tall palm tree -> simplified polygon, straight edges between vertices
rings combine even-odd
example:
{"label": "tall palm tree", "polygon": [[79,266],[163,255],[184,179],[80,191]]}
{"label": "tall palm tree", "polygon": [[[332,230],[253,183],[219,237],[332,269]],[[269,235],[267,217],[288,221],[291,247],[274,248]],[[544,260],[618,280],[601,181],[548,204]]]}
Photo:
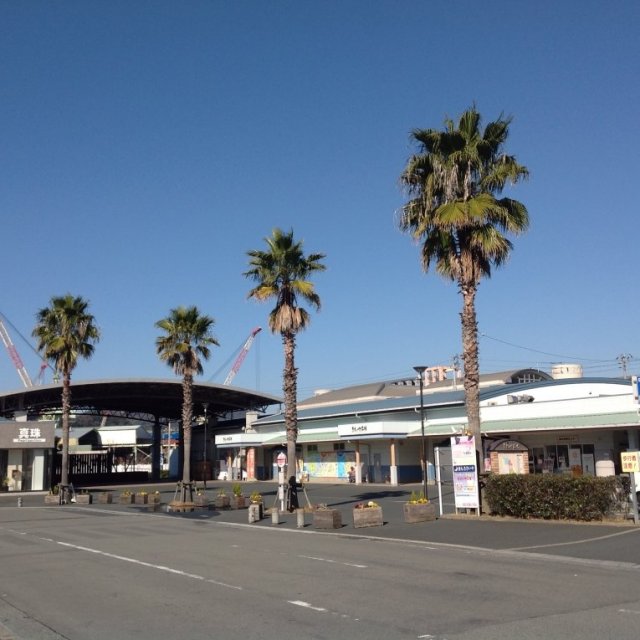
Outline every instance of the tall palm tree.
{"label": "tall palm tree", "polygon": [[461,315],[464,368],[464,387],[469,432],[475,437],[477,451],[482,452],[480,425],[479,390],[478,333],[475,299],[481,279],[490,277],[492,268],[504,265],[513,246],[506,234],[517,235],[528,229],[529,219],[526,207],[518,201],[499,196],[508,183],[515,183],[528,176],[528,170],[503,150],[508,135],[511,119],[501,116],[481,129],[481,116],[473,105],[461,115],[457,124],[446,118],[444,131],[430,129],[413,131],[411,138],[418,145],[419,151],[409,159],[401,176],[401,182],[409,198],[400,211],[399,227],[421,243],[421,262],[426,273],[433,264],[438,274],[457,283],[463,302]]}
{"label": "tall palm tree", "polygon": [[66,501],[69,482],[69,426],[71,399],[71,375],[77,364],[79,358],[89,359],[94,354],[94,345],[100,340],[100,332],[95,323],[94,316],[88,312],[88,302],[81,297],[75,297],[70,294],[63,296],[55,296],[51,298],[49,306],[39,310],[36,315],[37,322],[32,334],[37,340],[37,349],[42,353],[43,358],[51,362],[57,374],[62,376],[62,465],[60,487],[62,501]]}
{"label": "tall palm tree", "polygon": [[273,333],[281,333],[284,352],[283,389],[285,408],[285,422],[287,442],[287,475],[295,475],[297,467],[296,461],[297,421],[297,370],[294,359],[297,333],[307,327],[310,322],[310,314],[297,303],[300,298],[319,311],[322,302],[314,288],[314,284],[308,280],[310,275],[326,268],[321,262],[325,255],[319,253],[303,255],[302,241],[295,241],[292,230],[286,233],[275,227],[270,237],[265,238],[267,251],[255,250],[248,251],[250,270],[242,274],[258,283],[246,296],[259,301],[275,300],[275,306],[271,311],[269,317],[269,327]]}
{"label": "tall palm tree", "polygon": [[215,320],[207,315],[201,315],[196,306],[186,307],[180,306],[170,310],[169,316],[155,323],[155,327],[165,332],[156,339],[156,350],[159,358],[173,368],[176,375],[182,375],[183,402],[182,409],[183,443],[183,474],[181,486],[181,502],[192,501],[193,495],[190,464],[192,432],[193,400],[193,375],[204,373],[201,360],[208,360],[210,356],[210,346],[219,344],[211,332]]}

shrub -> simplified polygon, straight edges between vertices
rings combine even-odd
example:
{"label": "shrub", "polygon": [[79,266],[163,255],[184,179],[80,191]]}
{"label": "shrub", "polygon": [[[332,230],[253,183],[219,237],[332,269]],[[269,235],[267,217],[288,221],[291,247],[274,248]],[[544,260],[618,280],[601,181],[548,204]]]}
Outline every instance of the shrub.
{"label": "shrub", "polygon": [[485,486],[485,497],[493,514],[523,518],[570,519],[586,521],[599,520],[611,512],[624,510],[629,490],[629,479],[622,477],[597,477],[583,476],[574,478],[570,476],[549,474],[533,475],[492,475],[487,478]]}

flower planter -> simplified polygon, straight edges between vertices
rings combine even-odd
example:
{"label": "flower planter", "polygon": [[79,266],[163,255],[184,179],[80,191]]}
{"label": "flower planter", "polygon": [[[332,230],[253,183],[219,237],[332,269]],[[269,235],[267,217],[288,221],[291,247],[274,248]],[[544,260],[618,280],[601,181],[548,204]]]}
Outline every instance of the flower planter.
{"label": "flower planter", "polygon": [[119,503],[122,504],[128,505],[133,504],[134,500],[134,496],[132,494],[128,495],[122,494],[119,497]]}
{"label": "flower planter", "polygon": [[246,500],[245,496],[238,496],[234,495],[232,500],[233,508],[236,509],[242,509],[246,508]]}
{"label": "flower planter", "polygon": [[366,507],[364,508],[355,508],[352,510],[353,514],[353,524],[354,528],[358,528],[378,526],[383,526],[383,513],[381,507]]}
{"label": "flower planter", "polygon": [[160,504],[160,499],[161,497],[159,493],[155,493],[153,494],[149,494],[147,500],[148,504]]}
{"label": "flower planter", "polygon": [[44,503],[50,505],[59,505],[60,503],[60,496],[58,495],[50,495],[50,494],[44,496]]}
{"label": "flower planter", "polygon": [[148,502],[148,494],[136,494],[134,500],[135,504],[147,504]]}
{"label": "flower planter", "polygon": [[340,511],[336,509],[317,509],[313,511],[313,527],[320,529],[338,529],[342,527],[342,516]]}
{"label": "flower planter", "polygon": [[102,492],[98,494],[98,503],[101,504],[111,504],[113,499],[113,497],[112,492]]}
{"label": "flower planter", "polygon": [[90,494],[76,494],[75,500],[76,504],[81,504],[85,505],[92,504],[92,495]]}
{"label": "flower planter", "polygon": [[230,506],[230,497],[225,495],[226,496],[219,496],[221,495],[215,497],[215,505],[216,509],[220,510],[221,509],[228,509]]}
{"label": "flower planter", "polygon": [[403,507],[404,517],[404,521],[408,523],[414,523],[432,521],[436,520],[435,504],[431,503],[404,503]]}
{"label": "flower planter", "polygon": [[210,504],[210,502],[208,496],[204,494],[200,495],[195,495],[193,499],[196,506],[202,508],[209,508]]}

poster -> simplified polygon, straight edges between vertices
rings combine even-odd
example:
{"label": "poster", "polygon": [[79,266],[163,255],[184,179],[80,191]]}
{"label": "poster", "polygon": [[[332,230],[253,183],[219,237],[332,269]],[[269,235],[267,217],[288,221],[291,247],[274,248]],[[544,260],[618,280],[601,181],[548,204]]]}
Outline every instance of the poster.
{"label": "poster", "polygon": [[478,495],[478,479],[476,459],[475,441],[473,436],[453,436],[451,440],[451,447],[455,503],[456,509],[479,508]]}

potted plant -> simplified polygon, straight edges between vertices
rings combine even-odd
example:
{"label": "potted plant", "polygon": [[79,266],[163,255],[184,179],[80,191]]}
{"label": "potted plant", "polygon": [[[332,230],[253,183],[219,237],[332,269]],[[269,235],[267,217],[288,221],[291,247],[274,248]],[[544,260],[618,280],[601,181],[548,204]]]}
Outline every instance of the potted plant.
{"label": "potted plant", "polygon": [[204,508],[209,508],[209,499],[204,490],[202,489],[197,489],[194,498],[194,504],[199,507]]}
{"label": "potted plant", "polygon": [[215,505],[216,509],[226,509],[230,507],[230,497],[226,493],[225,489],[221,488],[218,493],[215,499]]}
{"label": "potted plant", "polygon": [[119,499],[119,503],[122,504],[132,504],[134,500],[134,496],[132,492],[129,490],[123,490],[120,494]]}
{"label": "potted plant", "polygon": [[337,529],[342,527],[342,517],[341,513],[338,509],[330,508],[325,504],[320,504],[313,512],[313,527],[321,529]]}
{"label": "potted plant", "polygon": [[352,511],[353,515],[353,526],[356,528],[379,526],[383,525],[383,518],[382,507],[373,501],[364,502],[356,504]]}
{"label": "potted plant", "polygon": [[92,504],[92,496],[86,489],[82,489],[80,493],[76,494],[75,499],[76,504],[86,504],[84,505]]}
{"label": "potted plant", "polygon": [[428,500],[422,491],[419,495],[412,491],[409,501],[404,503],[403,507],[404,519],[406,523],[414,523],[432,521],[436,519],[435,505]]}
{"label": "potted plant", "polygon": [[48,494],[44,496],[44,503],[47,504],[59,505],[60,503],[59,487],[60,486],[56,485],[49,490]]}
{"label": "potted plant", "polygon": [[257,521],[263,519],[264,515],[263,504],[263,498],[261,494],[257,491],[253,491],[250,495],[249,500],[250,500],[249,511],[250,509],[249,520],[251,522]]}
{"label": "potted plant", "polygon": [[243,494],[242,486],[238,483],[233,485],[232,492],[233,492],[234,508],[238,509],[245,508],[246,502],[245,498]]}
{"label": "potted plant", "polygon": [[98,503],[101,504],[111,504],[113,499],[113,492],[109,491],[105,491],[98,493]]}
{"label": "potted plant", "polygon": [[148,503],[151,504],[159,504],[161,496],[159,491],[154,491],[153,493],[149,493],[148,498]]}
{"label": "potted plant", "polygon": [[147,504],[148,500],[148,493],[145,489],[136,493],[134,499],[134,503],[137,504]]}

